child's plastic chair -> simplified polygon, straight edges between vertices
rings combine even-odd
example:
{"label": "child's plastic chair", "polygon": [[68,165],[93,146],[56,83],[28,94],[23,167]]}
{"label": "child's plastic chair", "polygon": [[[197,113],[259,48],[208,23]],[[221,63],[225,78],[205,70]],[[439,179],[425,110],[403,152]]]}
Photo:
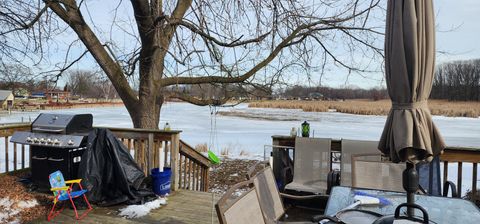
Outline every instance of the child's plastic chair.
{"label": "child's plastic chair", "polygon": [[[80,182],[82,179],[71,180],[65,181],[63,175],[59,170],[49,175],[49,179],[51,187],[51,191],[53,192],[55,198],[54,199],[52,208],[48,215],[47,219],[49,221],[59,214],[63,209],[64,204],[59,211],[54,211],[58,201],[63,201],[70,200],[71,203],[75,212],[75,219],[79,220],[86,216],[93,208],[91,206],[85,194],[88,190],[84,190]],[[79,216],[75,205],[73,199],[82,196],[83,196],[88,208],[81,216]],[[72,186],[77,183],[81,189],[78,191],[72,191]],[[67,186],[68,183],[71,186]]]}

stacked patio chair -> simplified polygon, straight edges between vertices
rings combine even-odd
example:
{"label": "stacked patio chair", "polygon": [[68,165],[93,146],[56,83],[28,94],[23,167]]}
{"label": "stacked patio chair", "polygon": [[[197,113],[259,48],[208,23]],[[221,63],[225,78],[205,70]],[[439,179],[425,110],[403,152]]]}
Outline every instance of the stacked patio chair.
{"label": "stacked patio chair", "polygon": [[[282,223],[299,224],[312,223],[311,221],[305,222],[282,222],[277,219],[268,217],[265,215],[274,210],[272,207],[269,211],[265,211],[266,208],[259,199],[258,188],[254,185],[255,178],[237,184],[233,186],[220,198],[215,206],[220,224],[265,224]],[[240,196],[236,197],[235,195],[243,191],[245,192]],[[269,205],[279,209],[280,207],[273,204]]]}
{"label": "stacked patio chair", "polygon": [[327,194],[329,189],[328,178],[331,166],[331,139],[321,138],[305,138],[297,137],[295,140],[293,181],[285,186],[285,190],[296,192],[301,192],[315,194]]}
{"label": "stacked patio chair", "polygon": [[341,139],[341,152],[340,175],[340,186],[352,186],[352,164],[351,160],[352,156],[360,154],[370,154],[373,156],[362,156],[362,160],[366,160],[377,161],[382,154],[378,149],[378,141],[351,140],[345,139]]}
{"label": "stacked patio chair", "polygon": [[[389,161],[382,161],[381,155],[377,154],[359,154],[351,156],[351,162],[352,168],[351,179],[352,187],[359,188],[364,188],[384,190],[393,191],[404,192],[402,181],[402,174],[405,169],[405,164],[399,163],[393,163]],[[376,161],[373,160],[374,157],[377,157]]]}
{"label": "stacked patio chair", "polygon": [[[320,198],[325,200],[328,199],[328,196],[322,195],[312,195],[300,196],[287,194],[279,192],[274,176],[273,172],[270,166],[265,166],[259,171],[254,174],[254,171],[257,170],[260,164],[269,164],[265,161],[256,164],[250,167],[247,175],[247,179],[252,180],[255,187],[256,191],[263,214],[267,219],[276,221],[281,220],[285,218],[286,210],[282,199],[301,200],[307,200]],[[308,216],[307,220],[311,220]]]}

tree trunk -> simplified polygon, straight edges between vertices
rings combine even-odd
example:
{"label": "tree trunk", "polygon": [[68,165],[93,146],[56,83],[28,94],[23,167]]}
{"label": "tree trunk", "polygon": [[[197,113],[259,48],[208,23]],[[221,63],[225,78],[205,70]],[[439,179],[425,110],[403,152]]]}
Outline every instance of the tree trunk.
{"label": "tree trunk", "polygon": [[134,128],[153,129],[159,129],[159,125],[160,111],[161,105],[160,105],[150,104],[152,105],[148,105],[140,107],[134,114],[130,114],[131,117],[133,122]]}

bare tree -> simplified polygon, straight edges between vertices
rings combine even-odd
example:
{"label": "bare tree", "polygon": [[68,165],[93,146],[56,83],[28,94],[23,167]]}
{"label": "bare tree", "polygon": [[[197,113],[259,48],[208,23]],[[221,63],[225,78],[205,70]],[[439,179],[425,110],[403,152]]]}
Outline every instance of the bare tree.
{"label": "bare tree", "polygon": [[432,98],[453,100],[458,101],[480,101],[480,59],[474,60],[454,61],[442,64],[437,66],[432,88]]}
{"label": "bare tree", "polygon": [[24,66],[21,64],[8,64],[0,63],[0,81],[2,88],[5,88],[11,90],[15,93],[18,87],[23,87],[28,83],[32,82],[34,78],[34,76],[32,72],[28,67]]}
{"label": "bare tree", "polygon": [[[65,57],[65,62],[57,71],[59,75],[87,54],[91,55],[112,83],[125,105],[136,128],[158,128],[161,107],[164,101],[165,88],[170,87],[175,97],[199,105],[223,104],[231,97],[227,91],[221,99],[201,99],[187,94],[179,88],[185,85],[214,84],[218,86],[234,83],[250,85],[282,82],[283,77],[295,74],[316,72],[322,75],[330,64],[346,69],[348,73],[370,71],[369,63],[382,57],[382,51],[376,44],[382,33],[367,21],[373,17],[371,11],[375,9],[384,10],[379,6],[380,0],[299,1],[295,0],[219,0],[215,1],[199,0],[177,0],[173,1],[151,0],[130,0],[135,22],[116,20],[111,26],[132,37],[134,47],[128,48],[110,38],[106,38],[99,32],[94,19],[90,18],[88,1],[62,0],[25,1],[15,0],[3,0],[0,9],[1,41],[3,54],[16,58],[14,47],[3,41],[19,36],[30,48],[20,48],[20,55],[28,55],[25,51],[34,51],[38,54],[43,54],[41,40],[46,41],[59,31],[63,31],[62,21],[76,34],[86,49],[78,58]],[[130,80],[138,80],[138,89],[132,88],[136,82]],[[69,46],[69,54],[70,48],[76,48],[76,42]]]}

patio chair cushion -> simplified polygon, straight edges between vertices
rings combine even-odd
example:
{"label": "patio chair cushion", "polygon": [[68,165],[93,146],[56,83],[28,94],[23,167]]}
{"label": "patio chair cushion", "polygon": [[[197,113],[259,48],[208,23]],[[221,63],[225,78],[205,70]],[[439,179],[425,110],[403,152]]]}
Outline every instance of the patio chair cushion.
{"label": "patio chair cushion", "polygon": [[325,193],[327,189],[327,182],[323,181],[313,181],[309,182],[301,183],[301,184],[293,182],[289,184],[285,187],[285,189],[290,190],[301,192],[320,193]]}

